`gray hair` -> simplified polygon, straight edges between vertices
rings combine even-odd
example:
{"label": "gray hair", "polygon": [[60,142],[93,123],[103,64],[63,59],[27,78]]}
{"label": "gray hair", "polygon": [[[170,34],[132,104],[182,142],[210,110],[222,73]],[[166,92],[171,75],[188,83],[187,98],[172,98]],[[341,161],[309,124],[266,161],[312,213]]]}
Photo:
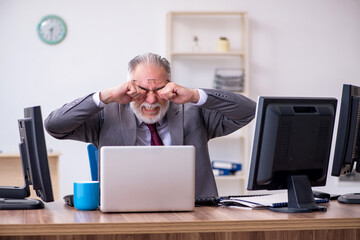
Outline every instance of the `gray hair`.
{"label": "gray hair", "polygon": [[146,54],[139,55],[132,59],[128,64],[128,80],[131,80],[130,77],[133,72],[137,66],[141,63],[154,64],[155,66],[164,67],[164,68],[168,75],[168,80],[171,80],[171,70],[169,61],[165,58],[164,58],[157,54],[151,53],[144,53]]}

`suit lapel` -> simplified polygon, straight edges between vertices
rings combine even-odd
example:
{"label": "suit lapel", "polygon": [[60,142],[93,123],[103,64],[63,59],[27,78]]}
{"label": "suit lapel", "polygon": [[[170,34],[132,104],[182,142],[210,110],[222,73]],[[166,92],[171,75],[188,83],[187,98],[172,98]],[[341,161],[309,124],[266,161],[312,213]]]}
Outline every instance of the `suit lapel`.
{"label": "suit lapel", "polygon": [[172,143],[172,145],[183,145],[184,141],[184,130],[183,132],[184,121],[183,123],[184,118],[183,105],[173,104],[175,103],[170,102],[170,105],[167,114],[169,132],[170,132]]}
{"label": "suit lapel", "polygon": [[131,109],[129,104],[125,105],[120,105],[120,108],[124,108],[120,111],[120,121],[122,124],[122,133],[124,145],[128,146],[132,146],[136,145],[137,128],[135,115]]}

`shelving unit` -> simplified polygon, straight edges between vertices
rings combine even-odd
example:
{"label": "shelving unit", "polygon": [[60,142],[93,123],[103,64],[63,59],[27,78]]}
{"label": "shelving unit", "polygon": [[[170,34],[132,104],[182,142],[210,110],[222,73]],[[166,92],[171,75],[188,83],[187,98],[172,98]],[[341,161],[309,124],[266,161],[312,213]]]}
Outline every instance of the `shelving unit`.
{"label": "shelving unit", "polygon": [[[172,80],[181,85],[192,88],[213,88],[213,81],[216,69],[221,68],[236,68],[241,69],[244,73],[243,89],[240,93],[249,97],[250,84],[249,77],[248,16],[247,12],[169,12],[167,15],[167,59],[171,62],[172,68]],[[239,175],[223,176],[217,176],[216,179],[220,195],[239,194],[245,193],[247,173],[250,149],[250,143],[249,132],[246,127],[227,136],[214,139],[209,142],[209,148],[211,160],[220,160],[240,162],[243,168]],[[220,37],[226,37],[229,41],[231,49],[227,52],[218,52],[217,47],[217,43]]]}

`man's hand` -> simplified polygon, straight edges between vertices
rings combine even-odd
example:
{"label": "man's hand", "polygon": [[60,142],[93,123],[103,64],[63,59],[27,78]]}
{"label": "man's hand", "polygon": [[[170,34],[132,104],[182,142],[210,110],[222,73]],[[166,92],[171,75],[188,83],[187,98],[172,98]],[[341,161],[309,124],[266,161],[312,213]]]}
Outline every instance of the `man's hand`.
{"label": "man's hand", "polygon": [[106,104],[112,102],[116,102],[120,104],[126,104],[131,102],[137,99],[139,99],[145,96],[146,92],[138,87],[133,81],[128,81],[116,87],[112,88],[106,89],[100,92],[100,100]]}
{"label": "man's hand", "polygon": [[200,97],[198,91],[195,89],[191,89],[178,85],[177,84],[173,82],[168,82],[165,87],[160,90],[158,90],[157,94],[162,98],[178,104],[181,104],[189,102],[196,103],[199,101]]}

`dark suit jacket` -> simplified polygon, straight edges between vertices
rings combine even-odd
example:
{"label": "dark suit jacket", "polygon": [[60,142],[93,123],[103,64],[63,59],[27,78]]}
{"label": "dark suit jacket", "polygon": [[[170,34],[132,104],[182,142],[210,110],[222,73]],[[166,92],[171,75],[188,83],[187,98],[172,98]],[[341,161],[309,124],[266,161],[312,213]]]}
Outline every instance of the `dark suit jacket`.
{"label": "dark suit jacket", "polygon": [[[200,107],[190,103],[179,105],[171,102],[167,114],[168,125],[173,145],[193,145],[196,149],[196,198],[212,196],[218,196],[217,189],[210,162],[207,143],[210,139],[229,134],[244,126],[254,118],[256,104],[251,100],[239,94],[224,91],[203,89],[208,95],[207,101]],[[49,134],[58,139],[70,139],[93,143],[98,149],[103,146],[129,146],[136,145],[136,135],[137,129],[136,118],[129,105],[130,104],[123,105],[116,103],[107,104],[105,108],[99,108],[94,102],[91,94],[67,104],[51,113],[45,120],[45,127]]]}

